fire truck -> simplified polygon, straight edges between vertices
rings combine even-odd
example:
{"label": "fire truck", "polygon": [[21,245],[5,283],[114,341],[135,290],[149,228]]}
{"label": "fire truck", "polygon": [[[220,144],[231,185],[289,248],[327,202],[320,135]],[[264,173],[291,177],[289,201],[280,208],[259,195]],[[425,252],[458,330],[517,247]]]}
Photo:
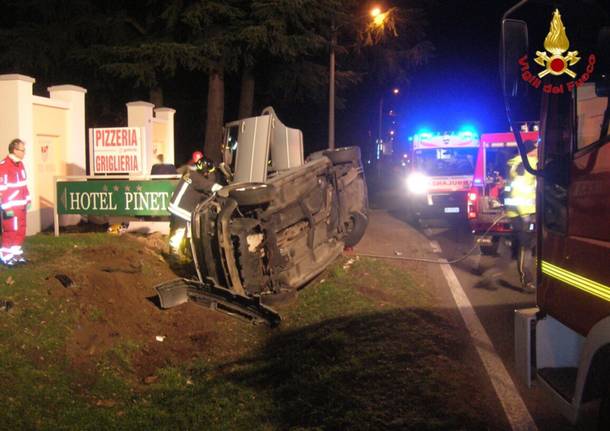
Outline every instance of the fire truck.
{"label": "fire truck", "polygon": [[458,133],[434,133],[423,132],[416,134],[412,139],[412,150],[410,167],[406,177],[407,195],[407,215],[413,221],[423,218],[435,218],[447,216],[456,216],[465,217],[466,212],[467,194],[472,185],[479,143],[478,135],[470,131],[465,131]]}
{"label": "fire truck", "polygon": [[610,430],[610,136],[608,132],[610,120],[610,28],[608,2],[576,1],[560,3],[523,0],[505,13],[502,20],[501,57],[501,78],[509,121],[523,117],[523,112],[540,102],[540,142],[538,147],[539,161],[537,166],[531,166],[526,156],[523,138],[517,133],[515,137],[525,169],[537,176],[537,305],[533,308],[517,310],[515,314],[515,362],[517,373],[528,384],[540,385],[570,421],[576,422],[585,417],[590,410],[598,415],[598,429]]}
{"label": "fire truck", "polygon": [[[513,230],[511,224],[507,219],[496,222],[504,212],[504,197],[511,187],[508,183],[509,166],[507,162],[519,153],[513,132],[498,132],[496,133],[485,133],[481,135],[474,175],[473,184],[467,196],[467,216],[470,227],[480,248],[482,254],[491,255],[496,254],[501,237],[512,236]],[[537,142],[539,138],[538,125],[532,124],[533,131],[529,131],[530,126],[526,123],[521,128],[521,138],[524,142],[529,141]]]}

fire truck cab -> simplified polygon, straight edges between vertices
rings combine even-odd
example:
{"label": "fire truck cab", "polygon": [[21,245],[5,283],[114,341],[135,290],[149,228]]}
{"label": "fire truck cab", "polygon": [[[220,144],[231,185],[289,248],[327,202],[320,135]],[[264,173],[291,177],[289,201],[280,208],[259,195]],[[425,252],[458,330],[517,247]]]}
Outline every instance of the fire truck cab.
{"label": "fire truck cab", "polygon": [[526,157],[524,144],[518,133],[515,137],[525,168],[537,177],[537,307],[515,311],[515,357],[516,371],[528,385],[539,385],[546,389],[549,397],[571,422],[578,422],[590,410],[597,413],[598,429],[610,430],[610,104],[610,11],[607,1],[573,1],[560,3],[523,0],[504,14],[502,25],[501,58],[502,84],[509,121],[523,117],[523,113],[536,98],[540,107],[540,142],[538,148],[538,166],[531,166]]}
{"label": "fire truck cab", "polygon": [[[508,161],[519,154],[513,132],[500,132],[498,133],[486,133],[481,135],[472,187],[467,196],[467,216],[469,224],[482,253],[487,255],[496,253],[500,239],[504,236],[510,236],[513,232],[510,222],[502,219],[494,224],[504,213],[504,198],[510,187],[509,180],[509,168]],[[539,134],[537,130],[531,131],[526,123],[520,132],[523,141],[538,142]],[[532,124],[532,128],[538,129],[537,125]]]}
{"label": "fire truck cab", "polygon": [[478,135],[469,131],[459,133],[439,133],[435,134],[424,132],[415,135],[412,140],[412,150],[410,167],[406,177],[407,195],[407,216],[414,221],[423,218],[436,218],[448,216],[465,217],[467,204],[466,196],[472,185],[479,143]]}

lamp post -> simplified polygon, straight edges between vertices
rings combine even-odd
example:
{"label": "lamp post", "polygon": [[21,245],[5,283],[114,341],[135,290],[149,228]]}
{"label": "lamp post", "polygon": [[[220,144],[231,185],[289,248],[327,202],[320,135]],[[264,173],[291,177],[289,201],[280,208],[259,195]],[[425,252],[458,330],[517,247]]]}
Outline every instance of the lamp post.
{"label": "lamp post", "polygon": [[[379,101],[379,109],[378,128],[378,132],[377,145],[381,145],[383,142],[382,138],[383,130],[383,104],[384,100],[383,93]],[[396,95],[400,94],[400,89],[396,87],[392,89],[392,95]]]}
{"label": "lamp post", "polygon": [[[334,17],[333,16],[331,23],[331,35],[329,61],[329,92],[328,115],[328,149],[335,149],[335,92],[336,58],[337,32],[339,28],[336,24]],[[369,13],[360,17],[361,18],[369,16],[373,18],[372,25],[379,27],[383,26],[388,13],[382,13],[381,9],[375,6]]]}
{"label": "lamp post", "polygon": [[337,30],[334,19],[333,17],[331,25],[331,34],[330,55],[329,66],[330,70],[329,85],[329,117],[328,124],[329,122],[328,137],[328,149],[335,149],[335,50],[337,42]]}

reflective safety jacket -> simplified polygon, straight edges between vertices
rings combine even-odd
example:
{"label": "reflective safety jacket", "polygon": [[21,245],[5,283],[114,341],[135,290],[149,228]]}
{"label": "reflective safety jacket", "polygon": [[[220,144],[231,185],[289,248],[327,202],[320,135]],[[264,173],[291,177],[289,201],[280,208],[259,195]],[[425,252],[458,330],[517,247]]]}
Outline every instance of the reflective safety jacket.
{"label": "reflective safety jacket", "polygon": [[182,177],[177,186],[170,200],[168,207],[168,211],[178,217],[189,222],[191,221],[191,214],[198,203],[215,192],[221,187],[217,182],[217,176],[215,170],[204,174],[197,170],[189,172]]}
{"label": "reflective safety jacket", "polygon": [[31,201],[30,194],[27,185],[27,179],[23,161],[16,161],[8,155],[6,158],[0,161],[0,183],[1,207],[3,211],[10,211],[19,208],[25,208]]}
{"label": "reflective safety jacket", "polygon": [[[507,162],[510,168],[509,173],[509,181],[505,190],[507,193],[504,201],[507,211],[507,216],[514,217],[535,214],[536,210],[536,177],[525,170],[520,154],[518,154]],[[528,159],[532,167],[537,166],[537,156],[534,150],[528,154]]]}

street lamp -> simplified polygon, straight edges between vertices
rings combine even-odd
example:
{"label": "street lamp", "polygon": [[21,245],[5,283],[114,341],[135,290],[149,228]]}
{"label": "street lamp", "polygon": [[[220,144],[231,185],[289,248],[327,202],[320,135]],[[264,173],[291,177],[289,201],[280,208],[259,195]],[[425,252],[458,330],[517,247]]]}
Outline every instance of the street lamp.
{"label": "street lamp", "polygon": [[[340,26],[336,26],[334,16],[331,23],[331,35],[330,52],[329,67],[330,71],[329,82],[329,102],[328,106],[329,110],[328,115],[329,119],[328,138],[328,149],[335,149],[335,71],[336,67],[335,52],[337,41],[337,31]],[[374,7],[369,13],[360,17],[361,18],[371,16],[373,19],[371,26],[380,28],[384,26],[386,19],[390,13],[386,12],[382,12],[379,7]]]}

